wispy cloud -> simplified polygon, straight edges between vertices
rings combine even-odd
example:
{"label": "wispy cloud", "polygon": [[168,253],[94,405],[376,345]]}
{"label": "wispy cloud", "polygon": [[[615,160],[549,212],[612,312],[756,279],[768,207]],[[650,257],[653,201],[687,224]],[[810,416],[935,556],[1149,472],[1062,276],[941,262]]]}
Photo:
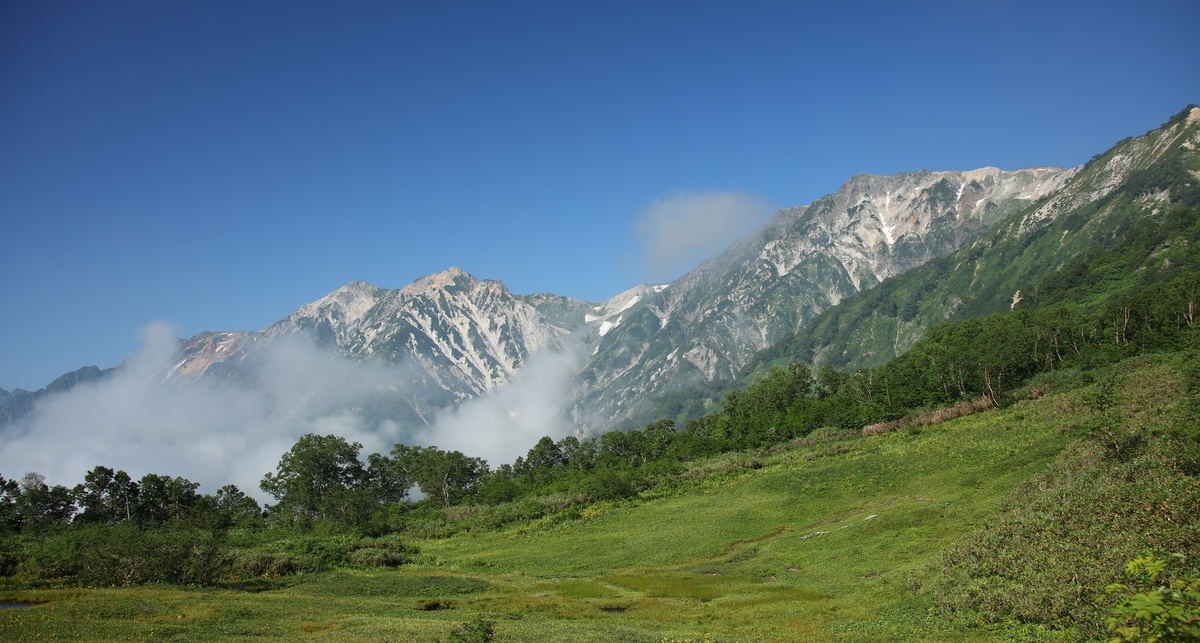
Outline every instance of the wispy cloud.
{"label": "wispy cloud", "polygon": [[654,202],[641,211],[633,230],[642,246],[642,263],[648,280],[663,280],[676,277],[764,223],[773,209],[765,198],[740,192],[681,192]]}
{"label": "wispy cloud", "polygon": [[481,397],[440,414],[430,430],[422,432],[416,439],[425,445],[435,445],[445,450],[457,450],[472,456],[485,458],[495,467],[502,463],[511,463],[519,456],[524,456],[542,436],[549,436],[557,440],[571,433],[573,428],[565,417],[569,388],[580,363],[578,347],[572,346],[562,351],[544,350],[530,357],[512,382]]}

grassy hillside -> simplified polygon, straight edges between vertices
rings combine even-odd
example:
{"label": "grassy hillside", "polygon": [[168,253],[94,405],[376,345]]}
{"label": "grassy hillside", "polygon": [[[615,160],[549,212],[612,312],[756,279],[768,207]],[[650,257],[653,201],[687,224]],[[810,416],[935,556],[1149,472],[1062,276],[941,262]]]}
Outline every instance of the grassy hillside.
{"label": "grassy hillside", "polygon": [[144,586],[125,589],[11,589],[0,591],[0,600],[34,601],[35,607],[0,610],[0,638],[161,639],[451,640],[455,632],[471,641],[466,626],[491,624],[497,640],[579,641],[740,640],[1060,640],[1094,634],[1105,609],[1090,602],[1118,577],[1124,561],[1150,548],[1199,552],[1200,491],[1195,473],[1179,468],[1179,423],[1196,417],[1194,354],[1138,358],[1101,372],[1059,371],[1034,383],[1045,396],[945,423],[868,437],[823,431],[769,452],[729,454],[693,464],[687,472],[630,500],[599,503],[499,529],[417,542],[416,562],[394,570],[352,568],[272,580],[259,578],[207,589]]}

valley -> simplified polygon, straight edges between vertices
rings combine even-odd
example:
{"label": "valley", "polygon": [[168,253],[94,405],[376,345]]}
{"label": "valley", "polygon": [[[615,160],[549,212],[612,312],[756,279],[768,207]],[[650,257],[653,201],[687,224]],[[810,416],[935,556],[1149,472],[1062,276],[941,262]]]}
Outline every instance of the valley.
{"label": "valley", "polygon": [[[1084,455],[1071,446],[1086,436],[1094,411],[1089,411],[1088,388],[1071,388],[1068,373],[1052,379],[1044,396],[923,428],[865,437],[840,434],[804,439],[763,452],[730,455],[694,464],[680,475],[626,501],[594,503],[572,511],[500,529],[412,541],[417,552],[411,563],[395,570],[347,568],[315,575],[225,583],[203,591],[172,588],[0,590],[0,599],[37,602],[36,608],[0,612],[0,631],[17,638],[34,635],[89,640],[233,639],[444,640],[456,629],[482,619],[493,626],[496,640],[760,641],[771,640],[1072,640],[1073,635],[992,613],[947,618],[945,584],[947,552],[962,552],[964,535],[992,529],[1022,512],[1011,504],[1025,488],[1051,486]],[[1156,357],[1117,365],[1122,392],[1115,410],[1133,419],[1166,418],[1178,414],[1181,361]],[[1108,548],[1088,550],[1114,573],[1144,544],[1115,538],[1124,525],[1097,522],[1091,535],[1108,535]],[[1165,420],[1150,419],[1142,428],[1153,434]],[[1184,476],[1192,491],[1185,501],[1194,509],[1200,496]],[[1150,535],[1171,519],[1154,516]],[[1104,607],[1085,603],[1082,607],[1100,615]]]}
{"label": "valley", "polygon": [[[834,196],[788,211],[676,282],[635,288],[599,305],[548,294],[512,295],[503,284],[451,269],[394,291],[354,282],[260,332],[207,333],[183,343],[165,374],[131,363],[140,386],[180,392],[199,382],[220,391],[266,387],[252,367],[288,341],[305,338],[326,352],[282,366],[326,375],[300,393],[308,410],[381,418],[381,424],[431,417],[441,405],[501,397],[543,350],[582,351],[558,410],[575,431],[541,437],[512,462],[490,462],[454,448],[405,443],[368,447],[336,433],[307,432],[258,483],[275,502],[263,506],[232,484],[206,495],[185,478],[96,467],[72,490],[37,475],[0,479],[0,600],[30,606],[0,611],[0,634],[7,638],[439,640],[686,641],[884,640],[1081,641],[1174,628],[1198,637],[1194,590],[1167,592],[1200,583],[1200,358],[1200,217],[1200,108],[1191,106],[1144,136],[1126,139],[1080,168],[854,177]],[[1178,616],[1154,622],[1108,594],[1138,598],[1138,591],[1179,607]],[[63,380],[58,400],[123,376],[90,370]],[[1164,566],[1147,577],[1129,562]],[[358,397],[329,396],[341,385]]]}

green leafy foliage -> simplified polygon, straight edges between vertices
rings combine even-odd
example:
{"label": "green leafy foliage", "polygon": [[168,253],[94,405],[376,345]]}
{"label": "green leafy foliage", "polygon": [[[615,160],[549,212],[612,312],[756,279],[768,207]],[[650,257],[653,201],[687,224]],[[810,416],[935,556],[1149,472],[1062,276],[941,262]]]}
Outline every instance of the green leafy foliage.
{"label": "green leafy foliage", "polygon": [[368,475],[358,458],[361,444],[348,442],[341,437],[306,434],[281,459],[276,472],[265,474],[260,487],[280,502],[271,510],[278,519],[295,522],[326,519],[349,522],[360,518],[367,510],[370,499],[360,492]]}
{"label": "green leafy foliage", "polygon": [[487,464],[483,459],[469,457],[458,451],[445,452],[435,447],[409,447],[398,443],[393,450],[392,455],[394,470],[403,472],[405,478],[414,482],[429,496],[437,498],[444,506],[448,507],[459,502],[468,494],[474,491],[480,479],[489,472]]}
{"label": "green leafy foliage", "polygon": [[[1091,599],[1114,580],[1113,572],[1144,551],[1200,551],[1196,520],[1200,513],[1200,480],[1179,466],[1179,456],[1169,437],[1175,410],[1184,404],[1184,383],[1179,374],[1190,355],[1184,354],[1138,366],[1123,362],[1100,374],[1095,383],[1073,393],[1069,409],[1075,420],[1068,428],[1080,437],[1043,473],[1017,488],[1001,505],[1001,513],[978,532],[967,536],[944,553],[939,567],[940,579],[927,586],[944,616],[974,626],[1011,620],[1046,624],[1058,628],[1074,627],[1090,638],[1105,634],[1105,612]],[[1136,436],[1114,450],[1111,435]],[[1122,372],[1136,367],[1136,381]],[[1193,561],[1187,571],[1200,572]],[[1114,430],[1097,432],[1097,426]]]}
{"label": "green leafy foliage", "polygon": [[[1116,635],[1111,641],[1200,641],[1200,577],[1188,579],[1178,578],[1165,583],[1158,579],[1167,567],[1168,561],[1152,553],[1130,560],[1124,569],[1128,583],[1114,583],[1108,586],[1101,600],[1115,596],[1119,599],[1106,622],[1109,630]],[[1183,554],[1173,554],[1169,557],[1181,562],[1187,560]]]}
{"label": "green leafy foliage", "polygon": [[210,584],[218,578],[227,563],[221,535],[208,530],[196,528],[144,528],[131,522],[116,525],[89,525],[65,531],[37,542],[17,569],[17,576],[44,582],[51,581],[88,586],[132,585],[145,583]]}

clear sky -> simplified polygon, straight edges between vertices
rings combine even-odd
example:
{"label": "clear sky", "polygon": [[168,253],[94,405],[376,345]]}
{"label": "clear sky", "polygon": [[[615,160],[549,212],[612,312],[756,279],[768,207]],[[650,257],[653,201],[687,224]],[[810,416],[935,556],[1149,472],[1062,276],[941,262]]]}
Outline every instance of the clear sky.
{"label": "clear sky", "polygon": [[[645,280],[677,277],[688,262],[665,268],[651,259],[662,240],[637,232],[660,206],[724,198],[776,208],[810,203],[858,173],[1081,164],[1126,136],[1145,133],[1200,97],[1200,4],[1194,0],[905,2],[812,3],[808,2],[299,2],[93,2],[14,0],[0,4],[0,386],[38,389],[58,375],[85,365],[114,366],[137,349],[139,326],[165,319],[184,337],[205,330],[260,329],[354,279],[396,289],[420,276],[457,266],[481,278],[501,279],[515,293],[548,291],[598,302]],[[747,214],[743,233],[762,219]]]}

